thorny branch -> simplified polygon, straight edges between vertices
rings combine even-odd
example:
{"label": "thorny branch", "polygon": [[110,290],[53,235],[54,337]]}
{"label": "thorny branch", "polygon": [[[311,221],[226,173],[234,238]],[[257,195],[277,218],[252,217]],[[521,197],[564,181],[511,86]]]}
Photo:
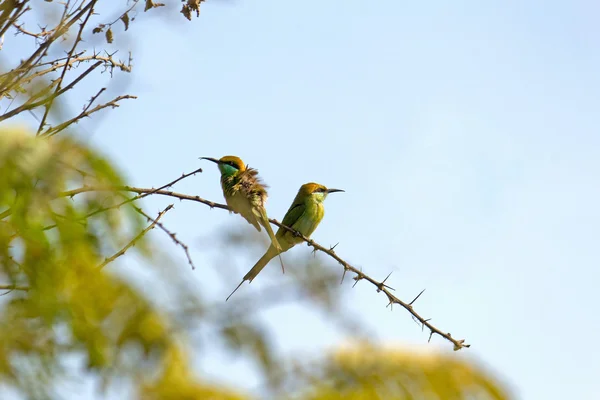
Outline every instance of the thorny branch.
{"label": "thorny branch", "polygon": [[89,109],[92,104],[100,94],[106,88],[102,88],[97,95],[93,96],[88,104],[81,113],[74,117],[54,127],[50,127],[40,135],[48,137],[56,134],[65,129],[71,125],[78,122],[82,119],[89,116],[94,113],[108,107],[115,108],[120,106],[118,102],[125,99],[137,99],[137,96],[129,95],[125,95],[119,96],[108,102],[103,104],[98,105],[91,109]]}
{"label": "thorny branch", "polygon": [[295,234],[316,250],[321,251],[337,261],[344,269],[344,273],[349,271],[355,274],[353,278],[357,283],[361,280],[365,280],[369,282],[377,288],[377,292],[382,292],[388,297],[389,305],[398,304],[407,310],[422,326],[427,327],[430,331],[429,341],[434,334],[439,335],[454,344],[454,351],[459,350],[464,347],[470,347],[470,345],[465,343],[464,339],[459,340],[452,337],[450,333],[444,333],[430,323],[430,319],[425,319],[415,311],[412,304],[420,295],[411,302],[407,303],[394,296],[390,290],[394,290],[385,284],[387,278],[380,282],[367,275],[338,256],[333,249],[328,249],[308,238],[291,228],[282,224],[278,221],[270,218],[270,222]]}
{"label": "thorny branch", "polygon": [[[124,205],[152,194],[160,192],[163,189],[173,186],[178,182],[188,177],[202,172],[201,167],[191,172],[184,174],[168,183],[163,185],[156,189],[147,189],[144,193],[138,192],[138,196],[124,200],[124,201],[113,206],[102,208],[90,213],[85,216],[86,219],[92,216],[105,211],[116,208],[119,208]],[[188,246],[177,238],[175,233],[171,231],[161,223],[157,221],[157,225],[169,236],[174,243],[183,249],[189,264],[195,270],[195,265],[190,255]],[[61,193],[61,196],[72,197],[77,194],[92,191],[99,191],[103,190],[110,191],[118,190],[123,191],[134,192],[134,191],[122,188],[109,187],[92,189],[91,187],[85,186],[81,188]],[[133,205],[134,210],[147,218],[152,219],[143,210]],[[55,224],[44,228],[45,230],[54,228]]]}
{"label": "thorny branch", "polygon": [[12,117],[24,111],[33,109],[46,104],[67,91],[71,89],[79,82],[95,69],[103,63],[100,61],[98,61],[90,67],[75,79],[68,85],[62,88],[53,94],[46,97],[41,100],[34,102],[29,101],[18,107],[0,116],[0,121],[2,121]]}
{"label": "thorny branch", "polygon": [[[8,93],[12,91],[15,86],[19,84],[25,75],[30,71],[31,67],[37,65],[46,54],[50,46],[63,35],[93,7],[95,0],[88,3],[83,7],[68,15],[64,13],[59,24],[57,25],[52,34],[47,36],[45,41],[32,53],[30,57],[22,61],[19,66],[12,70],[8,73],[3,75],[0,88],[0,93]],[[67,6],[68,2],[65,6],[65,12]],[[26,7],[26,10],[31,9]]]}
{"label": "thorny branch", "polygon": [[[181,176],[174,180],[156,189],[145,189],[145,192],[138,192],[139,195],[132,198],[126,200],[114,206],[99,209],[85,216],[85,218],[88,218],[99,213],[104,212],[111,209],[118,208],[124,205],[140,199],[152,194],[158,193],[184,179],[197,173],[202,172],[202,168],[199,168],[187,174],[182,174]],[[91,191],[86,185],[80,189],[76,189],[74,190],[61,193],[61,196],[71,197],[79,193]],[[116,188],[104,187],[106,188],[96,189],[93,191],[104,190],[112,191]],[[131,190],[123,189],[116,189],[119,190],[125,191],[136,192]]]}
{"label": "thorny branch", "polygon": [[[160,221],[159,223],[157,218],[155,221],[157,226],[171,238],[175,244],[179,246],[183,249],[186,256],[189,264],[192,268],[193,271],[196,268],[189,252],[189,247],[178,239],[177,240],[176,234],[168,229]],[[138,212],[149,220],[153,219],[147,215],[141,208],[135,207],[136,212]]]}
{"label": "thorny branch", "polygon": [[37,39],[41,39],[53,33],[53,30],[45,31],[47,30],[42,30],[41,32],[37,33],[31,32],[27,30],[24,28],[24,24],[20,24],[20,25],[14,22],[12,24],[20,33],[33,37]]}
{"label": "thorny branch", "polygon": [[30,82],[34,79],[52,72],[64,67],[70,68],[83,62],[96,61],[102,61],[107,69],[111,70],[117,68],[125,72],[131,72],[131,65],[114,59],[109,53],[105,56],[95,53],[91,55],[84,56],[85,51],[82,51],[67,62],[65,58],[61,59],[57,59],[51,62],[39,64],[35,67],[38,67],[50,65],[50,67],[36,72],[24,78],[21,83],[26,84]]}
{"label": "thorny branch", "polygon": [[[44,128],[46,121],[55,99],[60,95],[59,93],[61,89],[68,67],[70,61],[73,56],[78,45],[82,39],[82,34],[85,27],[89,19],[95,10],[93,8],[98,0],[91,0],[91,7],[88,12],[84,20],[80,25],[76,38],[72,47],[67,56],[67,60],[60,76],[58,82],[56,86],[54,95],[49,98],[48,102],[45,103],[45,110],[37,132],[38,136]],[[75,83],[78,81],[77,79],[73,82]]]}
{"label": "thorny branch", "polygon": [[[30,55],[21,59],[19,65],[7,72],[0,74],[0,99],[4,97],[11,99],[10,103],[5,112],[0,114],[0,121],[4,121],[25,111],[31,113],[38,122],[37,135],[54,135],[89,115],[109,107],[116,108],[120,100],[135,98],[129,95],[119,96],[101,105],[92,105],[97,96],[92,99],[77,116],[54,127],[48,126],[47,121],[56,99],[75,86],[101,65],[112,75],[114,68],[127,72],[131,72],[131,53],[128,62],[114,59],[114,54],[100,54],[94,51],[92,55],[86,55],[86,50],[80,50],[88,26],[95,11],[98,0],[67,1],[60,4],[63,10],[57,23],[53,27],[39,26],[39,30],[28,29],[20,18],[27,12],[38,8],[29,5],[29,0],[9,2],[0,8],[0,36],[3,40],[5,32],[12,27],[16,34],[22,34],[36,39],[36,48]],[[55,57],[50,61],[45,60],[53,44],[65,39],[70,31],[77,24],[74,39],[64,57]],[[68,71],[79,66],[83,62],[92,62],[91,66],[69,83],[66,80]],[[27,97],[18,107],[9,111],[10,106],[17,97],[22,97],[23,92],[27,92]],[[43,83],[41,88],[34,93],[38,79],[47,75],[50,77],[50,83]],[[44,107],[43,114],[40,119],[32,112],[39,107]],[[132,11],[133,5],[126,12]],[[33,84],[31,88],[25,86]]]}
{"label": "thorny branch", "polygon": [[[450,333],[444,332],[430,323],[431,319],[427,319],[423,317],[414,309],[413,304],[421,295],[423,291],[410,302],[405,302],[392,294],[392,288],[385,284],[390,275],[381,282],[371,277],[341,258],[335,253],[334,248],[327,248],[306,237],[300,233],[274,219],[268,219],[271,223],[279,227],[287,230],[299,237],[316,251],[321,251],[341,264],[344,270],[344,274],[349,271],[354,274],[355,286],[359,281],[364,280],[376,287],[378,293],[383,292],[389,301],[389,305],[398,304],[409,312],[413,318],[430,331],[429,341],[434,334],[438,335],[452,343],[455,351],[471,346],[465,343],[465,339],[456,339]],[[153,194],[163,195],[183,200],[194,201],[207,205],[212,208],[217,208],[231,211],[227,205],[214,202],[204,199],[198,196],[179,193],[163,189],[188,176],[194,173],[186,174],[169,184],[157,189],[151,189],[128,186],[108,187],[103,188],[86,186],[73,190],[61,193],[64,196],[73,196],[78,194],[92,191],[115,190],[137,193],[139,194],[131,200]]]}

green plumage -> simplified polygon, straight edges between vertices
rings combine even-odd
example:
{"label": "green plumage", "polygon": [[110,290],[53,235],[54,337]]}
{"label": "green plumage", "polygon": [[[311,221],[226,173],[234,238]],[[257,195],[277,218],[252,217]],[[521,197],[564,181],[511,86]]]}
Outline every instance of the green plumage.
{"label": "green plumage", "polygon": [[272,229],[265,209],[268,196],[265,184],[260,181],[257,170],[246,166],[240,158],[233,156],[225,156],[218,160],[204,157],[203,158],[217,163],[221,174],[221,185],[225,200],[231,211],[240,215],[260,232],[262,227],[264,227],[271,240],[272,245],[277,249],[281,249]]}
{"label": "green plumage", "polygon": [[[308,183],[302,186],[284,217],[282,223],[307,237],[311,235],[324,217],[324,209],[323,202],[329,193],[344,191],[339,189],[327,189],[325,186],[314,183]],[[284,228],[279,228],[276,234],[277,240],[281,246],[281,251],[271,245],[268,249],[249,272],[245,275],[239,286],[230,294],[229,298],[246,280],[250,282],[259,274],[272,258],[288,250],[303,240]]]}

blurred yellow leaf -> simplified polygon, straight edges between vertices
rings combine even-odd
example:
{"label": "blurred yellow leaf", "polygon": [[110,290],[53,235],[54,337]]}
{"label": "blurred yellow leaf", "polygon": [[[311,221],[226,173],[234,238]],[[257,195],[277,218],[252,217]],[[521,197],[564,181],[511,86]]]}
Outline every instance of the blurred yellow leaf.
{"label": "blurred yellow leaf", "polygon": [[422,351],[400,347],[377,347],[363,344],[338,349],[322,367],[323,374],[313,378],[313,387],[305,400],[364,399],[400,400],[411,399],[433,399],[506,400],[510,398],[506,390],[502,388],[499,382],[483,369],[480,365],[454,354],[430,350]]}

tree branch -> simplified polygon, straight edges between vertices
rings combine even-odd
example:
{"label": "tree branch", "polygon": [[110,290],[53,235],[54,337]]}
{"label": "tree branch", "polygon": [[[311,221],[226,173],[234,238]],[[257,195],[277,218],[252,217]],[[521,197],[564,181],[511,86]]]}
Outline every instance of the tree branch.
{"label": "tree branch", "polygon": [[[413,305],[422,293],[410,302],[406,302],[400,299],[391,293],[393,289],[384,283],[389,278],[389,274],[383,281],[379,281],[371,277],[341,258],[335,253],[334,248],[327,248],[287,226],[274,219],[268,219],[273,224],[289,231],[304,241],[316,251],[321,251],[341,264],[344,270],[344,274],[349,271],[356,275],[352,278],[356,281],[364,280],[372,284],[376,288],[378,293],[383,292],[389,301],[389,305],[398,304],[410,313],[413,318],[421,324],[421,326],[426,327],[430,330],[429,341],[434,334],[438,335],[452,343],[455,351],[466,348],[471,346],[465,343],[465,339],[456,339],[449,333],[444,332],[430,323],[431,319],[427,319],[423,317],[414,309]],[[162,195],[179,199],[198,202],[206,205],[212,208],[217,208],[231,211],[227,205],[222,204],[210,201],[197,196],[184,194],[163,189],[170,186],[174,183],[192,174],[186,174],[169,184],[165,185],[158,189],[151,189],[128,186],[124,186],[108,188],[108,187],[103,188],[86,186],[73,190],[61,193],[64,196],[73,196],[83,192],[112,190],[127,191],[139,194],[131,200],[154,194]]]}
{"label": "tree branch", "polygon": [[[49,48],[55,41],[66,33],[71,27],[76,22],[88,12],[95,4],[97,0],[93,0],[84,7],[79,10],[68,20],[63,17],[59,23],[54,29],[52,34],[46,37],[45,41],[39,46],[27,60],[22,61],[20,65],[8,73],[3,75],[0,88],[0,93],[9,93],[15,85],[19,83],[25,74],[29,72],[31,67],[45,55]],[[68,6],[65,3],[65,8]]]}
{"label": "tree branch", "polygon": [[[66,58],[62,59],[57,59],[51,62],[39,64],[34,67],[38,68],[42,66],[50,65],[50,67],[39,71],[24,78],[21,83],[26,84],[39,77],[55,71],[63,67],[72,67],[74,64],[79,63],[93,61],[102,61],[105,67],[111,69],[118,68],[123,71],[127,72],[131,72],[131,66],[125,64],[121,61],[115,61],[111,55],[103,56],[96,54],[84,56],[85,50],[72,58],[67,63]],[[7,74],[0,75],[2,77]]]}
{"label": "tree branch", "polygon": [[70,84],[56,92],[36,102],[28,102],[0,116],[0,122],[5,120],[26,110],[30,110],[38,107],[52,101],[57,97],[61,95],[65,92],[71,89],[80,81],[84,78],[95,69],[102,64],[102,61],[98,61],[90,67],[70,83]]}
{"label": "tree branch", "polygon": [[[59,95],[68,67],[70,59],[72,58],[78,45],[82,39],[82,34],[85,27],[94,10],[93,8],[97,0],[91,0],[91,6],[84,20],[80,25],[76,38],[71,49],[68,54],[66,62],[58,81],[55,91],[55,93],[45,105],[45,111],[37,131],[37,136],[41,133],[44,128],[45,124],[47,118],[54,101]],[[77,82],[76,79],[73,84]]]}
{"label": "tree branch", "polygon": [[[199,168],[189,173],[183,174],[176,179],[156,189],[144,189],[144,192],[138,192],[139,195],[124,201],[116,205],[99,209],[85,216],[85,218],[88,218],[99,213],[112,209],[118,208],[126,204],[140,199],[152,194],[163,192],[163,189],[170,187],[182,180],[197,173],[202,172],[202,168]],[[86,192],[95,191],[125,191],[136,192],[133,190],[129,190],[130,187],[126,186],[114,187],[96,187],[84,186],[80,188],[60,193],[60,196],[72,197],[75,195]]]}
{"label": "tree branch", "polygon": [[[157,218],[155,221],[157,226],[162,230],[172,239],[175,244],[179,246],[183,249],[186,256],[189,264],[192,268],[193,271],[196,268],[192,260],[191,256],[189,252],[189,247],[178,239],[176,238],[176,234],[168,229],[160,222],[159,223]],[[153,219],[141,209],[135,206],[135,210],[149,220]]]}
{"label": "tree branch", "polygon": [[129,95],[125,95],[119,96],[108,102],[103,104],[98,105],[90,110],[89,108],[99,95],[106,88],[102,88],[98,94],[92,98],[84,110],[79,114],[71,119],[64,122],[54,127],[51,127],[41,134],[40,136],[50,137],[60,132],[68,127],[73,124],[84,118],[89,116],[94,113],[108,107],[116,108],[120,106],[118,102],[125,99],[137,99],[137,96]]}

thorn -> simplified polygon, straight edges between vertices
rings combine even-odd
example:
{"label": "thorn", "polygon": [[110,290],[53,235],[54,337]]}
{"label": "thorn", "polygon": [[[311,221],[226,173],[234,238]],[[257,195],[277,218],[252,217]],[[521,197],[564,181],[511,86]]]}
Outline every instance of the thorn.
{"label": "thorn", "polygon": [[329,248],[329,250],[331,253],[335,253],[334,250],[339,244],[339,242],[337,243],[333,246]]}
{"label": "thorn", "polygon": [[278,255],[280,262],[282,270],[282,273],[285,274],[285,269],[281,254],[282,253],[278,253]]}
{"label": "thorn", "polygon": [[388,300],[389,302],[387,306],[385,306],[387,307],[385,308],[390,307],[390,310],[393,310],[394,298],[390,295],[388,293]]}
{"label": "thorn", "polygon": [[425,324],[426,323],[432,319],[430,318],[423,320],[423,323],[421,325],[422,331],[424,330]]}
{"label": "thorn", "polygon": [[344,266],[344,269],[342,277],[340,282],[340,286],[343,283],[346,273],[348,269]]}
{"label": "thorn", "polygon": [[428,338],[428,342],[429,344],[434,333],[433,329],[431,332],[430,330],[429,340]]}
{"label": "thorn", "polygon": [[384,290],[384,288],[390,289],[391,290],[395,290],[395,289],[387,285],[384,284],[391,275],[393,271],[382,281],[382,282],[377,285],[377,293],[378,293]]}
{"label": "thorn", "polygon": [[390,277],[393,272],[394,271],[390,272],[386,278],[382,281],[382,284],[386,282],[389,277]]}
{"label": "thorn", "polygon": [[354,288],[359,281],[363,279],[362,272],[361,273],[353,277],[353,280],[355,280],[355,282],[352,287]]}
{"label": "thorn", "polygon": [[409,306],[412,306],[415,301],[422,295],[425,290],[424,288],[409,304]]}

